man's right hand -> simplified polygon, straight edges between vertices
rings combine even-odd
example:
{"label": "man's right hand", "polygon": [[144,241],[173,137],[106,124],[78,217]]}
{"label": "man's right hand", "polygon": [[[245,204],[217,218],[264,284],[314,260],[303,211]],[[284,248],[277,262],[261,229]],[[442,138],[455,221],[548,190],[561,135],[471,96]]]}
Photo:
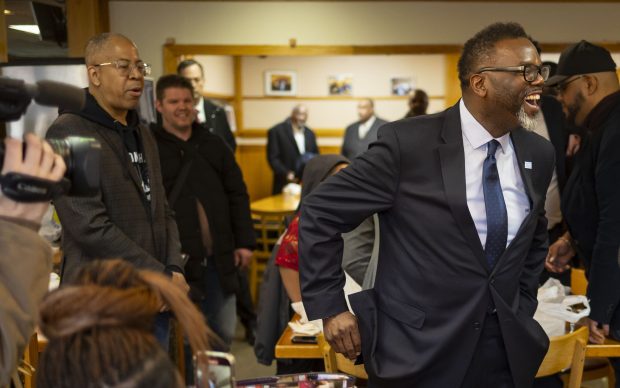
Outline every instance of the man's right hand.
{"label": "man's right hand", "polygon": [[182,273],[173,271],[172,274],[172,282],[179,287],[186,293],[188,293],[190,288],[186,281],[184,276]]}
{"label": "man's right hand", "polygon": [[323,319],[323,329],[325,338],[335,351],[342,354],[350,360],[355,360],[361,352],[361,341],[357,319],[351,312],[346,311],[329,318]]}
{"label": "man's right hand", "polygon": [[545,268],[550,272],[557,273],[561,273],[570,268],[569,262],[571,258],[575,256],[575,252],[570,243],[569,236],[565,235],[557,240],[549,247],[548,254],[545,261]]}

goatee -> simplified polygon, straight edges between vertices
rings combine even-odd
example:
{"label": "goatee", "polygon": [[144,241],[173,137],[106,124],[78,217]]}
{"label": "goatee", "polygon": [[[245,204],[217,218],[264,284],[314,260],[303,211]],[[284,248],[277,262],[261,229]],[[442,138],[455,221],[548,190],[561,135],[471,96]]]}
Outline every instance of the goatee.
{"label": "goatee", "polygon": [[529,131],[533,131],[535,129],[536,123],[535,117],[527,114],[524,107],[522,105],[521,107],[517,114],[517,117],[520,124],[523,128]]}

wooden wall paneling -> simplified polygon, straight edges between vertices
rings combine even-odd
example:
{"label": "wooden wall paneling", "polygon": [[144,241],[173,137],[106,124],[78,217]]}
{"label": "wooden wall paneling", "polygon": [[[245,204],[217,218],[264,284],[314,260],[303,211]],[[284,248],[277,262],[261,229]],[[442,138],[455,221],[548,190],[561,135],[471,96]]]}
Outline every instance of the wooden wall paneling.
{"label": "wooden wall paneling", "polygon": [[232,102],[235,111],[236,127],[238,131],[244,129],[243,120],[243,101],[242,68],[242,60],[240,56],[233,56],[234,76],[234,98]]}
{"label": "wooden wall paneling", "polygon": [[109,7],[108,0],[66,0],[67,25],[69,57],[83,57],[86,43],[93,36],[97,34],[109,31]]}
{"label": "wooden wall paneling", "polygon": [[445,55],[446,64],[445,69],[445,98],[446,108],[453,105],[460,99],[461,95],[460,80],[459,82],[457,67],[458,61],[460,57],[460,54],[454,53]]}
{"label": "wooden wall paneling", "polygon": [[7,27],[6,18],[4,14],[5,4],[4,0],[0,0],[0,9],[2,12],[0,15],[0,62],[8,62],[8,52],[7,31]]}
{"label": "wooden wall paneling", "polygon": [[251,201],[255,201],[259,199],[267,197],[271,195],[273,178],[273,174],[266,157],[266,145],[238,145],[237,161],[243,173],[243,177],[246,184]]}

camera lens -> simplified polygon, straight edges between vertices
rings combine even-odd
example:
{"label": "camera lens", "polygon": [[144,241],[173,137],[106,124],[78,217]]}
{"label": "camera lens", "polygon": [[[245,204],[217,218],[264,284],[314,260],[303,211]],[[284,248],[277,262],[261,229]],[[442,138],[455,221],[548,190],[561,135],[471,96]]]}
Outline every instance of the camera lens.
{"label": "camera lens", "polygon": [[56,154],[60,155],[63,159],[67,167],[66,176],[71,182],[71,188],[68,194],[78,196],[87,196],[94,195],[97,191],[99,187],[100,170],[99,167],[101,146],[99,142],[92,138],[78,137],[69,137],[62,139],[49,139],[47,140]]}

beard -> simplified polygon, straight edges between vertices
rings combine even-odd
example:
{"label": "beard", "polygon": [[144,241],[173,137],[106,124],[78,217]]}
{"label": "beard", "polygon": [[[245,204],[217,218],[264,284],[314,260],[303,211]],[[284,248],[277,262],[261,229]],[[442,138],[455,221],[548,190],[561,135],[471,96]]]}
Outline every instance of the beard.
{"label": "beard", "polygon": [[533,131],[535,129],[536,125],[536,121],[535,116],[530,116],[530,115],[526,113],[525,108],[522,104],[517,114],[517,118],[521,126],[525,129],[529,131]]}
{"label": "beard", "polygon": [[585,101],[585,97],[580,90],[575,96],[574,102],[570,105],[566,105],[567,115],[567,120],[568,124],[574,127],[578,125],[576,121],[576,117],[583,105]]}

